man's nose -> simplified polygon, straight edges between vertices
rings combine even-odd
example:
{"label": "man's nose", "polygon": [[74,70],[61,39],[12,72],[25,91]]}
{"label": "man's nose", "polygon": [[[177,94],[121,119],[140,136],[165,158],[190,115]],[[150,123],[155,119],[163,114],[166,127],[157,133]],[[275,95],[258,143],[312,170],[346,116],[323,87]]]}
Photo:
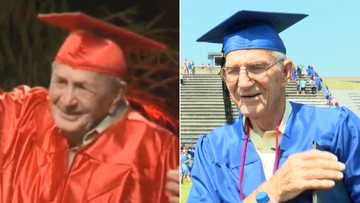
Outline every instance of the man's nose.
{"label": "man's nose", "polygon": [[249,72],[245,69],[240,69],[238,80],[238,88],[244,89],[248,89],[252,87],[254,83],[254,82],[249,76]]}
{"label": "man's nose", "polygon": [[65,107],[71,107],[76,105],[77,104],[77,100],[74,89],[74,88],[70,86],[68,87],[67,87],[62,96],[62,102]]}

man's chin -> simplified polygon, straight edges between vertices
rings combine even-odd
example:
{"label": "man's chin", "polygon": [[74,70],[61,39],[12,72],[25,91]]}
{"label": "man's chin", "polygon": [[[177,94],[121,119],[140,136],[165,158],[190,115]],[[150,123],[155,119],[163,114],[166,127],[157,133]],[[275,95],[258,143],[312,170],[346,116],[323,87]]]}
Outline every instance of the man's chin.
{"label": "man's chin", "polygon": [[76,130],[69,128],[65,128],[60,126],[59,128],[58,126],[59,129],[62,133],[63,134],[67,136],[75,136],[80,134],[81,133],[77,130]]}
{"label": "man's chin", "polygon": [[63,121],[55,121],[55,124],[59,130],[61,130],[62,133],[68,135],[68,136],[72,136],[76,135],[81,134],[81,130],[78,130],[81,128],[73,122]]}
{"label": "man's chin", "polygon": [[263,108],[260,106],[241,106],[240,108],[240,112],[245,116],[249,118],[259,118],[261,115],[263,111]]}

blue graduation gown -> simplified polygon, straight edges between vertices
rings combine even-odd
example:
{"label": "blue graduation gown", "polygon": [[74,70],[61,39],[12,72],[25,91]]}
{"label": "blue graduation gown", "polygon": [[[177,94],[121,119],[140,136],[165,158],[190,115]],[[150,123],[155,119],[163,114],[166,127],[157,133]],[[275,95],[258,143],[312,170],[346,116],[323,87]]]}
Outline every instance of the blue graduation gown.
{"label": "blue graduation gown", "polygon": [[[311,149],[313,141],[317,143],[320,149],[331,152],[337,156],[340,161],[346,164],[343,183],[345,194],[346,192],[353,202],[360,202],[360,119],[356,115],[346,108],[320,108],[291,102],[292,108],[279,148],[280,152],[279,166],[283,165],[290,155]],[[239,192],[239,179],[241,163],[241,154],[245,139],[244,130],[242,124],[242,115],[232,124],[224,126],[216,129],[209,134],[200,138],[197,144],[192,174],[192,187],[188,199],[188,203],[203,202],[241,202]],[[246,156],[243,181],[243,191],[246,197],[265,181],[265,177],[260,159],[251,140],[249,140]],[[308,190],[289,202],[311,202],[312,196],[312,192]],[[336,193],[332,192],[328,192],[326,197],[336,203]]]}

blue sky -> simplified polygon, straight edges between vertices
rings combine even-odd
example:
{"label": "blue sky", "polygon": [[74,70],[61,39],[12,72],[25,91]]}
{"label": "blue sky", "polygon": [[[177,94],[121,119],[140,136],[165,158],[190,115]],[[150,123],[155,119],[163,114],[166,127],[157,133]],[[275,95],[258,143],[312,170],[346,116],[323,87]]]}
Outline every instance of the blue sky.
{"label": "blue sky", "polygon": [[286,12],[303,13],[310,15],[308,17],[280,34],[287,48],[287,55],[297,64],[314,64],[321,76],[331,76],[335,77],[346,76],[356,77],[360,76],[360,1],[354,0],[340,1],[342,0],[303,0],[299,1],[287,0],[225,0],[221,1],[203,0],[180,0],[180,7],[180,43],[181,63],[186,58],[193,60],[195,64],[208,63],[207,56],[208,52],[217,52],[221,50],[221,45],[196,42],[196,39],[221,22],[239,10],[252,10]]}

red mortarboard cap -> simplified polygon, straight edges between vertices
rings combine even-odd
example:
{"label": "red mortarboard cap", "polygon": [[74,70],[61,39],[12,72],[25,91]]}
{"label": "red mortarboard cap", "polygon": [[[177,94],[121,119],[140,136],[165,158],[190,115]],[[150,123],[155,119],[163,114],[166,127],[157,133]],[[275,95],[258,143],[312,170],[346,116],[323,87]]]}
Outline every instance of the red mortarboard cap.
{"label": "red mortarboard cap", "polygon": [[139,50],[162,51],[166,49],[166,45],[135,33],[89,16],[79,12],[74,13],[61,13],[41,14],[37,15],[40,20],[48,24],[70,31],[69,35],[64,42],[57,54],[55,60],[57,62],[68,65],[74,68],[107,74],[117,76],[122,76],[126,71],[126,63],[122,49],[123,51],[133,50]]}

